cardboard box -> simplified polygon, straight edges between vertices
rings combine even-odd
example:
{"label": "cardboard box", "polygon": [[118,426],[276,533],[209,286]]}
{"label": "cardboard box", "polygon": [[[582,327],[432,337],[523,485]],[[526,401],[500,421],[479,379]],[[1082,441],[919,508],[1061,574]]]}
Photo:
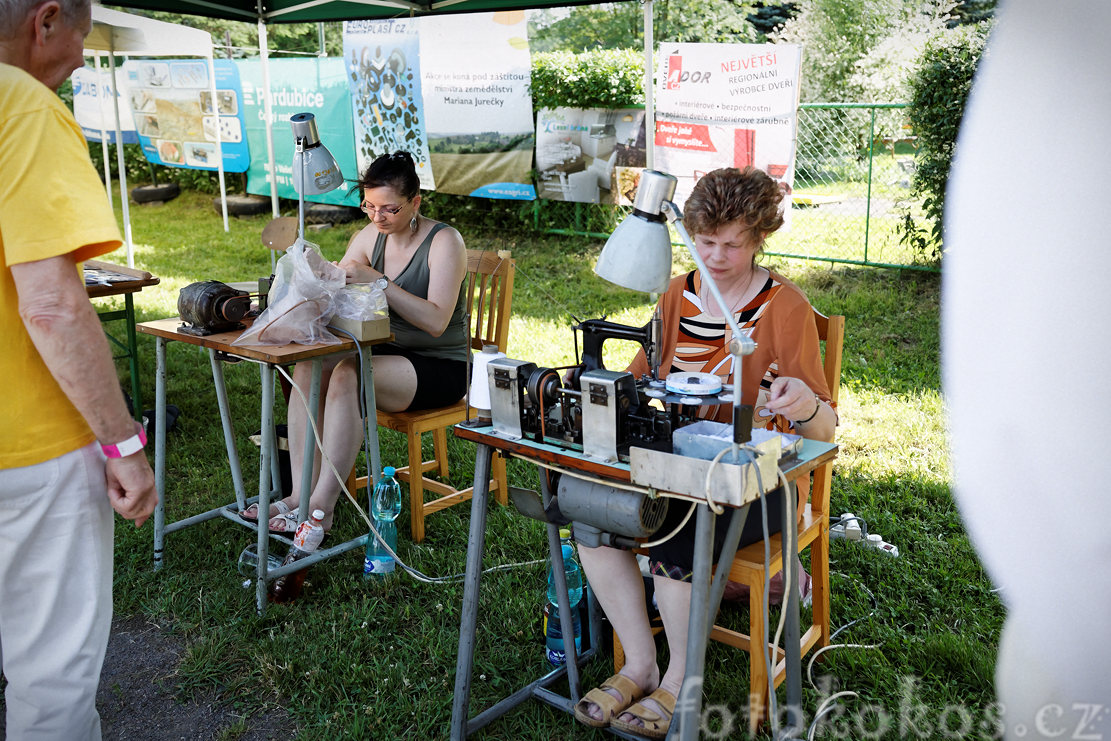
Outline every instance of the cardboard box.
{"label": "cardboard box", "polygon": [[[375,319],[362,321],[333,317],[329,323],[328,327],[341,329],[351,333],[358,341],[363,342],[384,338],[390,336],[390,322],[388,316]],[[347,335],[336,333],[340,338],[347,339]]]}

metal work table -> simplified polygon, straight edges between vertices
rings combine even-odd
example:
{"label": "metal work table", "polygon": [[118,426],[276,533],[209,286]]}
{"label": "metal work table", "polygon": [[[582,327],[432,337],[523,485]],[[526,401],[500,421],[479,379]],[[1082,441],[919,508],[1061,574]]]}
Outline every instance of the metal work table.
{"label": "metal work table", "polygon": [[[147,272],[97,260],[89,260],[84,263],[87,296],[91,299],[119,295],[124,297],[124,309],[97,313],[102,324],[118,320],[124,320],[126,341],[122,341],[106,331],[108,340],[125,352],[117,357],[113,359],[128,358],[133,416],[141,421],[143,410],[139,380],[136,329],[133,295],[148,286],[157,285],[161,280]],[[95,282],[98,275],[110,276],[103,282]]]}
{"label": "metal work table", "polygon": [[[157,376],[156,382],[155,477],[158,499],[154,517],[154,568],[162,568],[164,539],[167,534],[219,516],[256,531],[258,536],[258,559],[256,599],[259,614],[264,613],[267,602],[267,581],[304,568],[315,562],[366,545],[366,535],[314,553],[301,561],[276,569],[268,569],[268,538],[275,537],[288,542],[289,538],[270,536],[265,516],[259,518],[263,526],[241,519],[237,513],[257,500],[259,513],[268,513],[271,498],[280,492],[281,483],[273,412],[275,368],[303,361],[312,361],[312,379],[308,397],[311,415],[315,418],[319,402],[323,357],[356,350],[355,343],[347,337],[335,345],[232,346],[243,330],[218,333],[201,337],[180,332],[181,319],[176,317],[137,324],[138,331],[156,337]],[[234,502],[167,524],[165,520],[165,423],[167,366],[166,346],[172,340],[208,349],[235,495]],[[261,424],[262,436],[258,496],[246,498],[224,379],[222,362],[240,360],[259,364],[261,377]],[[370,347],[393,339],[389,336],[361,343],[364,400],[368,413],[365,422],[370,451],[369,472],[372,486],[377,481],[380,459]],[[300,512],[307,511],[312,468],[305,466],[300,484]],[[310,425],[306,431],[304,460],[312,460],[316,441]],[[300,398],[291,398],[290,403],[302,404]]]}
{"label": "metal work table", "polygon": [[[494,431],[493,426],[471,427],[455,426],[455,436],[478,444],[475,473],[450,738],[460,741],[532,697],[571,714],[582,693],[578,665],[594,656],[599,644],[595,602],[590,601],[591,648],[577,657],[572,632],[564,631],[566,663],[517,691],[471,719],[468,714],[477,628],[479,593],[486,528],[489,472],[493,450],[541,464],[550,465],[623,484],[631,482],[628,463],[601,463],[569,450],[525,439],[515,440]],[[694,739],[698,737],[706,647],[710,629],[719,607],[729,569],[721,569],[711,585],[714,514],[704,501],[698,505],[686,671],[668,738]],[[799,456],[780,461],[780,470],[787,478],[790,490],[784,498],[783,557],[793,559],[797,551],[796,480],[836,456],[837,445],[804,439]],[[788,706],[801,706],[801,682],[798,592],[792,588],[785,598],[786,621],[784,636],[787,672],[786,687]],[[547,524],[547,535],[562,625],[570,625],[572,619],[563,569],[558,526]],[[719,561],[728,562],[736,551],[747,510],[746,504],[731,522]],[[571,697],[563,697],[548,688],[566,674]],[[544,476],[539,477],[545,506],[553,495]],[[694,498],[660,491],[659,493],[690,502]],[[609,732],[624,738],[639,739],[610,727]]]}

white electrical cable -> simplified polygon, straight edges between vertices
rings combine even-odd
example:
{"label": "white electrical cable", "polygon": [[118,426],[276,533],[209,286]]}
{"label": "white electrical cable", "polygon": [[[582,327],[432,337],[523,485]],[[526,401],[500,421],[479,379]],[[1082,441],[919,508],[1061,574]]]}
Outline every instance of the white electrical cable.
{"label": "white electrical cable", "polygon": [[[377,541],[401,567],[415,579],[427,583],[448,583],[462,580],[467,574],[461,573],[450,576],[431,577],[405,563],[381,536],[375,528],[372,520],[346,486],[346,477],[340,474],[323,448],[318,428],[309,407],[308,401],[303,391],[283,367],[275,366],[284,378],[290,383],[305,407],[307,419],[313,431],[316,445],[321,454],[322,460],[326,462],[336,478],[340,488],[355,507],[359,514],[366,522]],[[545,558],[531,561],[499,565],[485,569],[482,573],[486,573],[524,566],[528,566],[546,563]],[[349,333],[339,330],[352,338],[359,347],[359,342]],[[359,358],[362,355],[360,346]]]}
{"label": "white electrical cable", "polygon": [[860,697],[857,693],[850,691],[841,691],[830,696],[820,705],[810,726],[808,734],[808,741],[813,741],[817,728],[818,723],[821,717],[832,710],[832,702],[842,697]]}
{"label": "white electrical cable", "polygon": [[812,675],[812,668],[815,661],[819,655],[829,650],[839,648],[855,648],[872,650],[880,648],[882,644],[831,644],[821,648],[813,653],[807,665],[807,679],[812,688],[816,690],[818,689],[813,680]]}

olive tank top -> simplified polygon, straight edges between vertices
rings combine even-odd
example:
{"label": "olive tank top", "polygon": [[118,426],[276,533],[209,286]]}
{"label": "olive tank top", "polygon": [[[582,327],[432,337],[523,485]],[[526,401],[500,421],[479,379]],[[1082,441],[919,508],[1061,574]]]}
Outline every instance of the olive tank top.
{"label": "olive tank top", "polygon": [[[443,359],[466,361],[470,353],[467,340],[464,312],[465,306],[465,283],[460,286],[459,295],[453,312],[446,329],[438,338],[415,326],[394,312],[390,312],[390,328],[395,337],[395,343],[427,357]],[[429,279],[428,256],[434,236],[447,225],[443,223],[436,223],[418,247],[404,269],[392,282],[406,291],[427,300]],[[371,267],[383,273],[386,234],[380,233],[376,240],[371,259]]]}

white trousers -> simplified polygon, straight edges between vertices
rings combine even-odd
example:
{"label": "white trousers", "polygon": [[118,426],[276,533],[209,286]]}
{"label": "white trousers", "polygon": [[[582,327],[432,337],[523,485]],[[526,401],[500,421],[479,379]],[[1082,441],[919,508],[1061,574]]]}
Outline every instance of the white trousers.
{"label": "white trousers", "polygon": [[7,738],[11,741],[99,741],[101,734],[95,698],[110,629],[112,609],[113,514],[107,498],[103,457],[96,442],[45,463],[21,468],[0,470],[0,665],[8,682],[5,693]]}

